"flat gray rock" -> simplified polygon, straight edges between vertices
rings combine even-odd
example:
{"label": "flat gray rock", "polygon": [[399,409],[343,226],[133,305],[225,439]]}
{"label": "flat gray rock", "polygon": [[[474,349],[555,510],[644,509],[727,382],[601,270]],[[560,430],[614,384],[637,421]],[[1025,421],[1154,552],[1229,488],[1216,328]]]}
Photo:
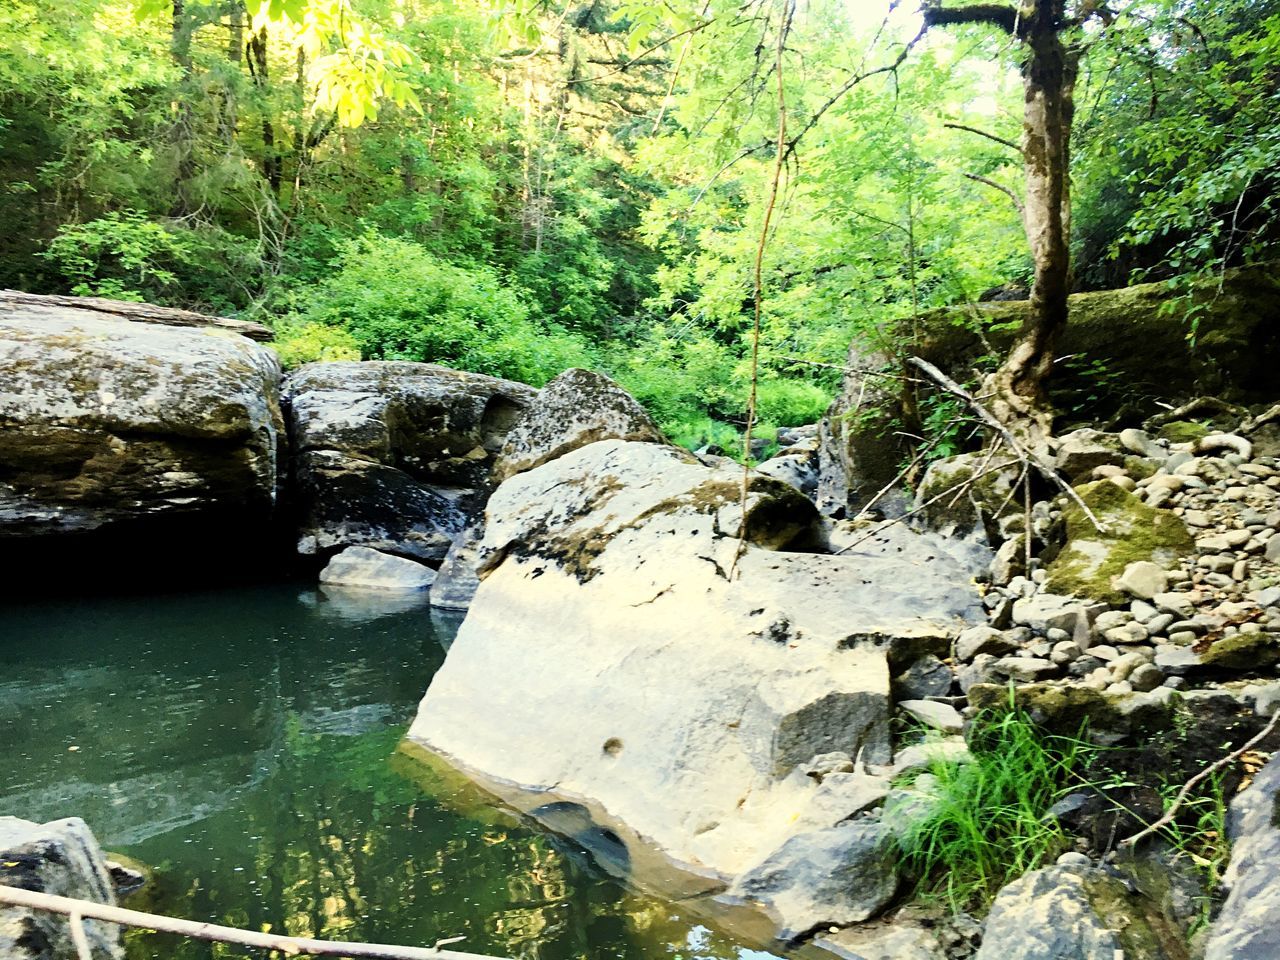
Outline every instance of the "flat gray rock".
{"label": "flat gray rock", "polygon": [[346,548],[333,557],[319,575],[321,584],[363,589],[410,592],[427,590],[435,578],[435,571],[423,564],[366,547],[354,546]]}

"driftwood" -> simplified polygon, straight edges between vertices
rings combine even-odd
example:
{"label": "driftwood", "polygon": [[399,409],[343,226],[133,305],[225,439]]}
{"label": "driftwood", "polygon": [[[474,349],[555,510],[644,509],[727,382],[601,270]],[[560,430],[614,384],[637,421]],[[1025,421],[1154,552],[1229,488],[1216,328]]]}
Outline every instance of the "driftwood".
{"label": "driftwood", "polygon": [[1042,476],[1056,486],[1071,500],[1076,504],[1099,532],[1106,532],[1106,528],[1075,490],[1059,475],[1055,467],[1034,450],[1024,449],[1011,431],[992,414],[968,391],[945,374],[934,365],[918,357],[907,358],[907,363],[922,371],[944,389],[964,401],[974,412],[982,422],[1004,440],[1013,454],[1025,464],[1035,468]]}
{"label": "driftwood", "polygon": [[257,932],[209,923],[167,917],[84,900],[58,896],[0,885],[0,904],[68,915],[71,920],[72,939],[81,957],[86,957],[89,948],[80,923],[81,918],[158,931],[197,939],[234,944],[279,952],[287,956],[308,955],[312,956],[358,958],[362,960],[502,960],[489,956],[441,949],[364,943],[346,943]]}
{"label": "driftwood", "polygon": [[1224,414],[1236,417],[1247,415],[1247,411],[1243,408],[1215,397],[1203,396],[1191,400],[1179,406],[1148,418],[1143,424],[1144,430],[1154,430],[1168,423],[1186,419],[1194,414],[1210,413],[1215,414]]}
{"label": "driftwood", "polygon": [[1167,809],[1162,817],[1142,830],[1122,841],[1121,846],[1132,846],[1147,836],[1155,833],[1172,823],[1178,811],[1197,785],[1234,762],[1263,741],[1276,730],[1280,722],[1280,710],[1277,710],[1263,730],[1240,747],[1206,767],[1186,782]]}
{"label": "driftwood", "polygon": [[231,318],[210,316],[191,311],[142,303],[109,300],[102,298],[31,294],[12,290],[0,290],[0,313],[26,306],[68,308],[95,311],[135,321],[169,326],[190,327],[209,327],[226,330],[260,341],[272,340],[272,330],[260,324]]}

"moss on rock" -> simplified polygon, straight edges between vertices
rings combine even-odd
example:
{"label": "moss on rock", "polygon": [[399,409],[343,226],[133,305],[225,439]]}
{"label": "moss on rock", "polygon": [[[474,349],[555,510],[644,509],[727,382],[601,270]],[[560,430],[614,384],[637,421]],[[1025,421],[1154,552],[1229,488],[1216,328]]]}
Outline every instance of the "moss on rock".
{"label": "moss on rock", "polygon": [[1114,582],[1129,564],[1138,561],[1151,561],[1168,568],[1180,558],[1194,552],[1194,542],[1184,523],[1174,514],[1151,507],[1110,481],[1104,480],[1077,487],[1080,497],[1104,526],[1103,532],[1098,530],[1078,504],[1069,501],[1064,510],[1067,542],[1047,569],[1046,589],[1056,594],[1073,595],[1110,603],[1121,603],[1126,597]]}
{"label": "moss on rock", "polygon": [[1210,431],[1207,427],[1195,422],[1179,420],[1164,424],[1158,431],[1157,436],[1172,443],[1192,443],[1208,435]]}
{"label": "moss on rock", "polygon": [[1280,637],[1274,634],[1260,633],[1238,633],[1218,639],[1201,656],[1201,661],[1206,666],[1231,670],[1261,670],[1280,663]]}

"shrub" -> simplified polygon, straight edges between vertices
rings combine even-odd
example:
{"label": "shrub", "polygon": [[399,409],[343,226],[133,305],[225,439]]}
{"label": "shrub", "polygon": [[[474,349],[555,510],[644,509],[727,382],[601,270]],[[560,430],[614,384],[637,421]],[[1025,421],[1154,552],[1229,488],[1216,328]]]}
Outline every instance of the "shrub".
{"label": "shrub", "polygon": [[228,312],[249,304],[262,277],[262,263],[252,242],[211,226],[193,228],[149,221],[143,213],[128,211],[110,214],[85,223],[64,225],[42,254],[68,282],[72,294],[189,307],[212,312]]}
{"label": "shrub", "polygon": [[288,369],[307,363],[322,361],[360,360],[361,356],[359,345],[353,336],[344,329],[315,323],[307,323],[299,325],[284,325],[277,329],[274,345],[283,366]]}
{"label": "shrub", "polygon": [[984,905],[1007,883],[1052,861],[1064,849],[1066,838],[1056,819],[1047,815],[1054,803],[1083,784],[1079,772],[1088,768],[1096,750],[1079,738],[1044,735],[1023,713],[1013,710],[1000,714],[985,712],[976,717],[968,737],[972,760],[962,764],[935,762],[928,771],[936,778],[934,802],[927,816],[913,821],[899,838],[902,854],[918,877],[917,895],[945,897],[956,911]]}
{"label": "shrub", "polygon": [[440,259],[415,242],[371,233],[341,243],[330,274],[316,284],[299,290],[301,328],[311,324],[342,329],[352,340],[363,358],[436,362],[471,371],[505,377],[539,385],[569,366],[593,366],[594,356],[586,341],[553,324],[536,322],[520,295],[502,282],[493,269],[483,265],[456,265]]}

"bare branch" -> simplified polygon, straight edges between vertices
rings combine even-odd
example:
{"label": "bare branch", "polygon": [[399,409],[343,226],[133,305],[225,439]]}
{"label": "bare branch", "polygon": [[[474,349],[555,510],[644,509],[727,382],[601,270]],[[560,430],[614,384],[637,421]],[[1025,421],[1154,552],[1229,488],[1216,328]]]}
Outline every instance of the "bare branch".
{"label": "bare branch", "polygon": [[1022,149],[1018,144],[1006,139],[977,128],[962,124],[956,123],[944,123],[944,127],[946,128],[969,132],[985,138],[1016,151],[1020,155],[1023,153]]}
{"label": "bare branch", "polygon": [[254,931],[142,912],[90,901],[53,895],[0,885],[0,903],[122,925],[154,930],[202,940],[235,944],[280,952],[290,956],[301,954],[374,960],[496,960],[483,955],[431,948],[320,940]]}
{"label": "bare branch", "polygon": [[1106,528],[1080,496],[1057,472],[1054,466],[1033,450],[1024,449],[1011,431],[992,414],[969,392],[928,361],[913,356],[907,358],[906,362],[920,370],[949,392],[963,400],[986,425],[998,434],[1020,460],[1033,466],[1039,473],[1065,493],[1083,512],[1099,532],[1106,532]]}
{"label": "bare branch", "polygon": [[627,61],[618,65],[615,69],[592,77],[576,78],[569,79],[565,84],[590,83],[595,82],[618,73],[624,72],[633,66],[642,63],[648,55],[677,39],[684,36],[699,32],[714,23],[713,18],[676,33],[647,48]]}
{"label": "bare branch", "polygon": [[1132,846],[1143,838],[1156,832],[1172,822],[1178,810],[1198,784],[1237,760],[1244,754],[1258,745],[1275,731],[1280,721],[1280,710],[1277,710],[1263,730],[1243,745],[1202,770],[1186,782],[1162,817],[1142,830],[1121,842],[1121,846]]}
{"label": "bare branch", "polygon": [[1005,194],[1012,202],[1021,216],[1024,212],[1024,208],[1022,202],[1012,190],[990,179],[983,176],[971,173],[965,173],[964,177],[988,186]]}

